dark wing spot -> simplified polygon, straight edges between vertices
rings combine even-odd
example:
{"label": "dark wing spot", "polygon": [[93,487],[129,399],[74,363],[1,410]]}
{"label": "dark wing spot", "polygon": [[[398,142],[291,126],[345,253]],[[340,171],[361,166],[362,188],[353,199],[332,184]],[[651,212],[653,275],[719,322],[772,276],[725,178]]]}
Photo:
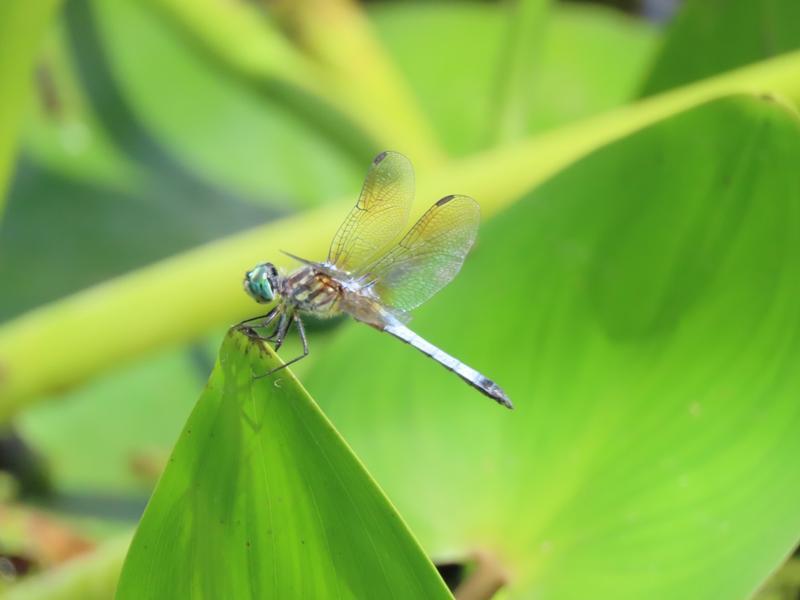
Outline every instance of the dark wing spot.
{"label": "dark wing spot", "polygon": [[384,159],[387,155],[387,151],[383,151],[374,158],[373,163],[375,165],[377,165],[384,160]]}
{"label": "dark wing spot", "polygon": [[449,202],[455,198],[455,195],[449,195],[442,198],[436,202],[436,206],[441,206]]}

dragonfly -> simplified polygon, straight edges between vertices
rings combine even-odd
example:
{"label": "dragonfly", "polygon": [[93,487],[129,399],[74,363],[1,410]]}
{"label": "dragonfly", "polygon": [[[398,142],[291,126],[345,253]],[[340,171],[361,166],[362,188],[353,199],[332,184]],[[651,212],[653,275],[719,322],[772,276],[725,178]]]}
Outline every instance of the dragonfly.
{"label": "dragonfly", "polygon": [[466,195],[448,195],[435,202],[406,234],[400,237],[407,224],[414,197],[414,172],[410,161],[401,153],[386,151],[373,158],[357,202],[335,234],[326,261],[316,262],[282,252],[302,265],[286,275],[269,262],[259,264],[244,274],[244,291],[258,303],[274,305],[268,313],[239,323],[253,334],[258,327],[271,333],[257,338],[273,344],[277,352],[294,324],[302,344],[302,354],[258,377],[265,377],[308,356],[309,348],[302,317],[308,315],[327,318],[344,314],[393,336],[415,348],[457,375],[474,388],[509,409],[513,408],[511,400],[495,382],[432,344],[409,329],[410,311],[427,301],[457,275],[476,238],[480,214],[478,202]]}

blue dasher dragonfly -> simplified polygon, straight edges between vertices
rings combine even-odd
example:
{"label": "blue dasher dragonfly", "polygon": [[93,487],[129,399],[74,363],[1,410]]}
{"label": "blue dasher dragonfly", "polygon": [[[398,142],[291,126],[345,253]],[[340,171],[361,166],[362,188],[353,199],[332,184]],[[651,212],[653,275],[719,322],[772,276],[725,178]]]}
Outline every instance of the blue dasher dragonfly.
{"label": "blue dasher dragonfly", "polygon": [[409,312],[426,301],[452,280],[459,271],[476,237],[479,221],[479,206],[471,197],[460,195],[449,195],[436,202],[403,237],[396,242],[407,223],[414,196],[414,173],[410,161],[400,153],[383,152],[373,160],[357,203],[335,234],[326,262],[315,262],[285,253],[303,265],[285,276],[272,263],[261,263],[245,274],[244,290],[259,303],[276,303],[271,311],[264,315],[243,321],[240,327],[272,329],[272,333],[259,339],[273,343],[276,351],[281,347],[291,327],[295,323],[303,348],[303,353],[260,377],[267,376],[306,357],[309,352],[305,329],[300,315],[331,317],[344,313],[381,331],[388,333],[412,346],[456,374],[473,387],[507,408],[513,408],[510,399],[496,383],[419,336],[406,326],[410,318]]}

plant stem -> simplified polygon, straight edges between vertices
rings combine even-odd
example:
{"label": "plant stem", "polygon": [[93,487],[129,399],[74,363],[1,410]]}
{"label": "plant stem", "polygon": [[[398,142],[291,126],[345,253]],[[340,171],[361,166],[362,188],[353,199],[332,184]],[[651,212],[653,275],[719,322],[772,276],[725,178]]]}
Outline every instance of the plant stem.
{"label": "plant stem", "polygon": [[298,33],[310,56],[285,36],[276,23],[245,3],[210,0],[148,0],[167,20],[213,60],[223,65],[259,93],[275,99],[291,110],[298,110],[304,119],[312,119],[316,126],[347,146],[346,150],[361,149],[368,156],[383,148],[392,148],[413,156],[425,166],[438,164],[444,157],[425,118],[408,86],[372,35],[368,20],[358,6],[346,0],[328,1],[307,0],[293,4],[285,11],[276,10],[275,15],[285,15],[291,22],[287,27]]}
{"label": "plant stem", "polygon": [[409,86],[375,36],[368,18],[361,7],[352,0],[283,0],[268,3],[277,19],[299,40],[299,44],[325,73],[328,93],[337,98],[336,102],[357,117],[359,124],[368,132],[394,149],[415,156],[415,161],[425,168],[439,164],[444,156],[429,124]]}

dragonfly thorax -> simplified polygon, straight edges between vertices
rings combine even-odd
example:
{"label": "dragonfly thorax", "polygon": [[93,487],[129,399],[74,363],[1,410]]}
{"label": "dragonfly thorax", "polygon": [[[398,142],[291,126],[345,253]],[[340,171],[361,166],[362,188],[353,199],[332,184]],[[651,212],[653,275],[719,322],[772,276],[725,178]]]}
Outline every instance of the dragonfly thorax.
{"label": "dragonfly thorax", "polygon": [[283,278],[281,291],[284,302],[288,303],[296,310],[307,313],[312,313],[320,317],[329,317],[338,314],[340,301],[345,291],[343,284],[344,277],[340,278],[321,265],[304,265]]}
{"label": "dragonfly thorax", "polygon": [[258,265],[246,273],[243,283],[245,292],[259,303],[268,303],[273,301],[280,290],[280,276],[274,265],[270,263],[263,263]]}

